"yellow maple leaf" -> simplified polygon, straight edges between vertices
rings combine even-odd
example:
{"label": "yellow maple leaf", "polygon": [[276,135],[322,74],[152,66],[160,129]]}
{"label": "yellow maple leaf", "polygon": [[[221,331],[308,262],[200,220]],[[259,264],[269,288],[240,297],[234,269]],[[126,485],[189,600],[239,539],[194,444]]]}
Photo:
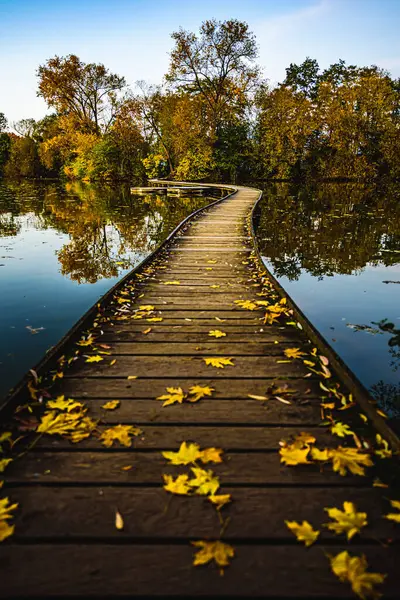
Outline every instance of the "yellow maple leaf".
{"label": "yellow maple leaf", "polygon": [[10,504],[9,502],[9,498],[5,497],[5,498],[0,499],[0,521],[4,521],[11,519],[14,515],[11,513],[16,510],[18,506],[18,504]]}
{"label": "yellow maple leaf", "polygon": [[254,311],[254,310],[258,310],[259,308],[255,302],[248,300],[235,300],[234,303],[244,309]]}
{"label": "yellow maple leaf", "polygon": [[180,281],[166,281],[168,282],[164,282],[164,285],[180,285]]}
{"label": "yellow maple leaf", "polygon": [[220,448],[211,447],[205,449],[201,451],[199,459],[205,464],[210,462],[217,463],[221,463],[222,459],[221,455],[224,451]]}
{"label": "yellow maple leaf", "polygon": [[195,493],[201,495],[215,495],[220,486],[218,478],[214,475],[213,471],[200,468],[196,467],[192,467],[191,470],[195,476],[194,478],[188,481],[188,486],[195,488]]}
{"label": "yellow maple leaf", "polygon": [[164,489],[169,492],[174,494],[181,495],[187,495],[192,492],[192,488],[188,485],[188,481],[189,477],[185,474],[181,474],[174,479],[171,475],[163,474],[164,482]]}
{"label": "yellow maple leaf", "polygon": [[224,337],[227,335],[226,333],[219,330],[210,330],[208,334],[211,337],[219,338]]}
{"label": "yellow maple leaf", "polygon": [[304,542],[307,547],[312,545],[316,541],[320,534],[320,532],[316,530],[315,531],[309,522],[305,521],[301,524],[295,521],[291,521],[285,520],[285,524],[296,537],[298,541]]}
{"label": "yellow maple leaf", "polygon": [[114,442],[118,442],[122,445],[126,447],[130,447],[132,445],[132,441],[131,437],[140,435],[142,432],[140,429],[133,426],[127,425],[116,425],[116,426],[109,428],[102,432],[100,439],[103,445],[107,447],[113,446]]}
{"label": "yellow maple leaf", "polygon": [[187,399],[191,402],[196,402],[202,398],[206,396],[212,396],[212,392],[216,390],[215,389],[211,387],[207,386],[202,387],[204,386],[194,385],[196,386],[192,386],[189,390],[189,394],[194,397]]}
{"label": "yellow maple leaf", "polygon": [[13,459],[9,458],[11,459],[1,459],[0,462],[0,473],[4,472],[6,468],[13,460]]}
{"label": "yellow maple leaf", "polygon": [[306,432],[301,432],[301,433],[295,436],[293,441],[293,445],[302,448],[307,445],[312,444],[316,442],[316,438],[313,435]]}
{"label": "yellow maple leaf", "polygon": [[97,423],[88,417],[85,417],[76,421],[76,426],[72,430],[66,437],[73,443],[77,443],[90,436],[92,432],[96,427]]}
{"label": "yellow maple leaf", "polygon": [[106,410],[113,410],[117,409],[120,405],[120,400],[112,400],[107,402],[103,405],[100,407]]}
{"label": "yellow maple leaf", "polygon": [[152,305],[141,305],[140,307],[139,305],[139,310],[144,311],[145,311],[149,312],[154,310],[156,308]]}
{"label": "yellow maple leaf", "polygon": [[344,437],[348,435],[354,436],[354,432],[350,429],[348,425],[341,422],[335,422],[331,427],[331,433],[338,436],[339,437]]}
{"label": "yellow maple leaf", "polygon": [[368,467],[373,466],[373,462],[368,454],[361,452],[356,448],[349,448],[340,446],[336,449],[329,449],[329,456],[332,461],[334,471],[339,472],[339,474],[343,476],[347,474],[347,470],[356,475],[365,476],[365,471],[364,467]]}
{"label": "yellow maple leaf", "polygon": [[310,451],[309,447],[303,448],[305,449],[300,448],[294,444],[290,445],[286,445],[280,448],[279,452],[281,456],[281,462],[289,466],[293,466],[301,464],[310,464],[310,461],[306,459]]}
{"label": "yellow maple leaf", "polygon": [[201,457],[201,453],[198,444],[193,443],[189,443],[185,442],[182,442],[178,452],[166,451],[162,452],[163,457],[170,461],[171,464],[176,465],[185,465],[193,463]]}
{"label": "yellow maple leaf", "polygon": [[350,556],[346,550],[337,555],[330,557],[330,563],[333,573],[338,577],[341,582],[347,582],[351,584],[353,592],[363,600],[370,598],[375,599],[380,596],[373,587],[383,583],[386,575],[378,573],[367,573],[368,564],[364,555],[360,557],[356,556]]}
{"label": "yellow maple leaf", "polygon": [[386,515],[385,516],[386,519],[391,520],[400,524],[400,505],[400,501],[392,500],[390,500],[391,506],[399,511],[399,512],[395,513],[390,513]]}
{"label": "yellow maple leaf", "polygon": [[221,510],[225,505],[231,502],[231,495],[229,494],[225,494],[221,495],[212,495],[208,497],[208,499],[212,504],[216,506],[217,510]]}
{"label": "yellow maple leaf", "polygon": [[311,457],[313,460],[322,461],[328,461],[330,458],[330,454],[328,449],[325,449],[321,450],[315,447],[314,446],[311,450]]}
{"label": "yellow maple leaf", "polygon": [[55,409],[63,411],[66,409],[68,413],[77,408],[82,409],[85,407],[81,402],[76,401],[72,399],[65,399],[64,395],[63,395],[56,398],[56,400],[50,400],[46,403],[46,407],[50,409]]}
{"label": "yellow maple leaf", "polygon": [[285,356],[289,358],[295,358],[293,359],[300,358],[306,354],[299,349],[301,348],[288,348],[284,350],[284,352]]}
{"label": "yellow maple leaf", "polygon": [[194,555],[193,565],[197,566],[206,564],[213,560],[214,560],[221,569],[229,565],[230,559],[234,557],[235,552],[233,547],[220,541],[195,541],[190,543],[194,546],[201,549]]}
{"label": "yellow maple leaf", "polygon": [[86,361],[84,362],[89,363],[94,363],[98,362],[103,361],[103,357],[98,355],[93,355],[95,356],[91,356],[87,357]]}
{"label": "yellow maple leaf", "polygon": [[13,535],[15,529],[14,525],[10,525],[4,520],[0,520],[0,542],[4,541],[4,540],[12,535]]}
{"label": "yellow maple leaf", "polygon": [[349,541],[353,536],[361,531],[361,528],[368,524],[366,513],[357,513],[354,503],[345,501],[343,504],[343,511],[340,510],[334,507],[324,509],[328,514],[329,517],[336,522],[324,524],[325,527],[337,534],[345,533]]}
{"label": "yellow maple leaf", "polygon": [[50,435],[67,435],[75,428],[80,415],[76,413],[72,414],[66,413],[56,413],[55,411],[51,411],[42,416],[41,421],[36,430],[39,433],[44,433]]}
{"label": "yellow maple leaf", "polygon": [[169,392],[160,396],[155,399],[160,400],[164,400],[163,406],[167,406],[176,403],[182,404],[184,399],[186,398],[186,395],[180,387],[178,388],[169,387],[165,389]]}
{"label": "yellow maple leaf", "polygon": [[92,345],[94,343],[94,339],[92,337],[85,338],[83,338],[76,344],[83,347]]}
{"label": "yellow maple leaf", "polygon": [[213,357],[202,358],[205,361],[206,365],[211,366],[218,368],[223,368],[226,366],[234,366],[234,363],[233,363],[231,358]]}

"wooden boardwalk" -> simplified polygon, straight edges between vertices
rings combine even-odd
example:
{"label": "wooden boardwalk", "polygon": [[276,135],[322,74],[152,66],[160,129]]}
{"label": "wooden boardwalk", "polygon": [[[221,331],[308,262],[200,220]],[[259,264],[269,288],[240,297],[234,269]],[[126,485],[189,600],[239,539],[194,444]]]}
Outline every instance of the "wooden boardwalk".
{"label": "wooden boardwalk", "polygon": [[[253,245],[245,223],[260,192],[240,187],[237,192],[193,220],[155,260],[114,293],[112,302],[99,311],[90,334],[94,343],[82,347],[89,334],[73,339],[64,354],[72,358],[76,349],[81,353],[68,369],[61,359],[64,376],[50,391],[52,399],[62,394],[84,404],[91,418],[100,420],[93,435],[75,444],[60,436],[44,434],[30,450],[7,466],[3,491],[17,507],[14,535],[0,545],[0,598],[45,598],[250,597],[298,599],[353,598],[350,582],[340,582],[330,569],[329,558],[343,552],[366,557],[370,571],[387,574],[384,584],[376,587],[392,600],[400,598],[398,575],[400,526],[382,516],[392,511],[388,498],[400,500],[398,489],[373,487],[374,467],[365,467],[366,476],[334,473],[330,461],[288,467],[280,461],[280,443],[306,431],[319,448],[364,445],[358,407],[341,412],[321,407],[321,385],[332,386],[321,361],[293,315],[287,314],[264,324],[266,304],[280,301],[253,261]],[[163,475],[189,474],[192,468],[211,469],[221,484],[217,494],[231,495],[231,502],[218,511],[205,494],[175,495],[163,489]],[[368,514],[368,525],[349,542],[321,524],[329,522],[325,507],[343,508],[344,501],[354,502],[358,510]],[[215,564],[192,566],[194,554],[200,550],[190,542],[222,539],[236,553],[222,574]],[[178,451],[182,442],[223,449],[222,461],[173,466],[161,451]],[[100,437],[106,429],[119,424],[141,428],[129,447],[116,443],[107,448]],[[285,525],[285,520],[311,523],[320,533],[317,542],[307,549]],[[330,415],[349,424],[356,436],[336,437],[319,424]],[[188,396],[166,407],[157,397],[166,394],[169,387],[180,388]],[[194,402],[193,386],[212,387],[211,395]],[[206,364],[205,358],[229,358],[232,364],[220,369]],[[386,480],[388,484],[396,467],[394,458],[388,458]],[[296,359],[285,355],[291,347],[306,354]],[[116,410],[105,410],[102,405],[111,400],[119,400]],[[236,301],[262,302],[252,311]],[[102,357],[100,362],[86,363],[91,355]],[[315,360],[312,372],[302,359]],[[215,329],[225,334],[220,338],[209,335]],[[367,455],[380,462],[369,448]]]}

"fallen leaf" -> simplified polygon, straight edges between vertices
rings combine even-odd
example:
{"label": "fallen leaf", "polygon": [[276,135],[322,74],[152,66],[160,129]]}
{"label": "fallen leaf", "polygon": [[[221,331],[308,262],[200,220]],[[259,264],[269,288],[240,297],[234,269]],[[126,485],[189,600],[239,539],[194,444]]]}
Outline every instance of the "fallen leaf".
{"label": "fallen leaf", "polygon": [[0,473],[3,473],[8,465],[12,462],[13,459],[1,459],[0,462]]}
{"label": "fallen leaf", "polygon": [[254,399],[260,401],[266,401],[270,399],[264,396],[248,394],[247,396],[252,399]]}
{"label": "fallen leaf", "polygon": [[4,541],[4,540],[12,535],[13,535],[15,527],[14,525],[10,525],[4,520],[0,520],[0,542]]}
{"label": "fallen leaf", "polygon": [[187,395],[183,391],[181,387],[177,388],[169,387],[165,389],[169,392],[160,396],[155,399],[160,400],[164,400],[163,407],[177,403],[182,404]]}
{"label": "fallen leaf", "polygon": [[93,355],[95,356],[91,356],[87,357],[86,361],[84,362],[89,363],[93,363],[103,361],[103,357],[98,355]]}
{"label": "fallen leaf", "polygon": [[139,310],[149,312],[154,310],[156,308],[152,305],[141,305],[140,307],[139,305]]}
{"label": "fallen leaf", "polygon": [[12,504],[9,503],[9,498],[5,497],[5,498],[0,499],[0,521],[6,521],[13,518],[15,516],[11,513],[14,511],[18,508],[18,503]]}
{"label": "fallen leaf", "polygon": [[355,475],[363,476],[365,473],[364,467],[368,467],[373,466],[373,462],[368,454],[360,452],[358,449],[339,446],[337,449],[329,449],[329,455],[333,465],[333,470],[337,472],[342,476],[346,475],[348,470]]}
{"label": "fallen leaf", "polygon": [[129,380],[133,380],[138,378],[138,376],[135,376],[131,375],[126,378]]}
{"label": "fallen leaf", "polygon": [[164,285],[180,285],[180,281],[166,281],[168,282],[164,282]]}
{"label": "fallen leaf", "polygon": [[72,399],[65,399],[64,395],[58,397],[54,400],[49,400],[46,404],[46,408],[53,409],[70,412],[76,409],[83,409],[84,405],[80,402],[76,401]]}
{"label": "fallen leaf", "polygon": [[148,328],[142,332],[142,333],[146,335],[152,331],[152,328],[150,327]]}
{"label": "fallen leaf", "polygon": [[166,451],[162,452],[163,457],[170,461],[170,464],[177,465],[183,465],[192,464],[201,457],[201,453],[198,444],[193,443],[189,443],[185,442],[182,442],[178,452],[174,452]]}
{"label": "fallen leaf", "polygon": [[279,452],[281,456],[281,462],[289,466],[293,466],[301,464],[310,464],[310,461],[307,460],[307,457],[310,451],[309,447],[302,449],[294,444],[292,445],[287,445],[280,448]]}
{"label": "fallen leaf", "polygon": [[311,458],[314,460],[320,461],[324,462],[329,460],[330,458],[330,454],[328,449],[321,450],[315,447],[314,446],[311,450]]}
{"label": "fallen leaf", "polygon": [[101,433],[100,440],[104,446],[109,447],[113,446],[114,442],[118,442],[122,445],[126,447],[131,447],[132,443],[131,437],[140,435],[143,431],[133,426],[127,425],[116,425],[116,426],[109,428]]}
{"label": "fallen leaf", "polygon": [[400,501],[392,500],[390,500],[391,506],[399,511],[399,512],[395,513],[390,513],[384,516],[386,519],[391,520],[400,524],[400,505]]}
{"label": "fallen leaf", "polygon": [[217,463],[222,463],[222,459],[221,455],[223,452],[223,450],[219,448],[211,447],[205,449],[201,451],[200,460],[205,464],[210,462]]}
{"label": "fallen leaf", "polygon": [[190,543],[194,546],[201,549],[195,554],[192,565],[197,566],[206,564],[213,560],[221,569],[229,565],[230,559],[234,557],[235,552],[233,547],[220,541],[195,541]]}
{"label": "fallen leaf", "polygon": [[325,527],[337,534],[345,533],[347,537],[347,540],[351,540],[353,536],[361,531],[361,528],[368,524],[366,513],[357,513],[356,508],[354,503],[345,501],[343,504],[343,511],[340,510],[334,507],[330,508],[324,508],[330,518],[336,522],[324,524]]}
{"label": "fallen leaf", "polygon": [[210,357],[202,359],[205,361],[206,365],[211,366],[218,368],[223,368],[226,366],[234,366],[234,363],[232,362],[232,358],[213,357]]}
{"label": "fallen leaf", "polygon": [[289,358],[300,358],[306,354],[299,349],[301,348],[288,348],[284,350],[284,352],[285,356]]}
{"label": "fallen leaf", "polygon": [[330,563],[333,573],[338,577],[341,582],[347,582],[351,584],[353,592],[363,600],[370,598],[377,598],[381,595],[375,591],[374,586],[383,583],[386,575],[378,573],[367,573],[368,564],[364,555],[360,557],[354,556],[350,556],[346,550],[337,555],[330,557]]}
{"label": "fallen leaf", "polygon": [[161,317],[154,317],[150,318],[147,318],[147,321],[150,322],[159,322],[163,321],[163,318]]}
{"label": "fallen leaf", "polygon": [[304,520],[302,524],[295,521],[291,521],[285,520],[285,524],[296,537],[298,541],[304,542],[307,547],[312,545],[316,541],[320,534],[320,531],[313,530],[311,524]]}
{"label": "fallen leaf", "polygon": [[124,522],[122,517],[120,513],[116,509],[115,518],[115,526],[117,530],[123,530],[124,526]]}
{"label": "fallen leaf", "polygon": [[208,334],[211,337],[219,338],[224,337],[227,335],[226,333],[219,330],[210,330]]}
{"label": "fallen leaf", "polygon": [[208,497],[208,499],[212,504],[216,506],[217,510],[221,510],[222,507],[231,502],[231,495],[229,494],[226,494],[222,495],[212,495]]}
{"label": "fallen leaf", "polygon": [[120,400],[113,400],[111,401],[109,401],[100,407],[106,410],[114,410],[120,406]]}
{"label": "fallen leaf", "polygon": [[163,474],[164,484],[163,488],[167,491],[174,494],[181,495],[187,495],[192,492],[192,488],[188,485],[188,481],[189,477],[185,474],[178,475],[175,480],[171,475]]}
{"label": "fallen leaf", "polygon": [[110,362],[110,366],[113,366],[117,361],[118,360],[114,359]]}
{"label": "fallen leaf", "polygon": [[381,458],[382,459],[387,459],[392,457],[392,451],[390,448],[389,444],[380,434],[376,434],[376,441],[379,447],[379,448],[375,450],[375,454]]}
{"label": "fallen leaf", "polygon": [[199,495],[215,495],[220,486],[218,478],[214,474],[212,470],[207,470],[197,467],[192,467],[191,470],[195,476],[194,478],[188,481],[188,486],[195,488],[195,493]]}
{"label": "fallen leaf", "polygon": [[128,465],[121,467],[121,470],[126,471],[128,471],[132,469],[133,467],[133,465]]}
{"label": "fallen leaf", "polygon": [[259,307],[255,302],[248,300],[235,300],[234,303],[244,309],[253,311],[259,309]]}
{"label": "fallen leaf", "polygon": [[354,436],[354,432],[350,429],[348,425],[341,422],[335,422],[331,427],[331,433],[338,436],[339,437],[344,437],[348,435]]}
{"label": "fallen leaf", "polygon": [[212,396],[212,392],[216,390],[215,389],[211,387],[207,386],[202,387],[204,386],[194,385],[196,386],[192,386],[189,390],[189,394],[194,397],[187,399],[191,402],[196,402],[202,398],[206,396]]}

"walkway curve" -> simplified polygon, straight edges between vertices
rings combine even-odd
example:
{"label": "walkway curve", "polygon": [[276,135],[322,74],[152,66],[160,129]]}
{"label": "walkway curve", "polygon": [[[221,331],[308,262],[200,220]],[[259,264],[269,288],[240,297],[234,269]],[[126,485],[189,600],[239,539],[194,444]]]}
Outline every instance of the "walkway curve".
{"label": "walkway curve", "polygon": [[[246,219],[261,191],[237,186],[236,193],[193,218],[176,235],[174,241],[142,269],[114,290],[111,302],[100,309],[89,332],[81,332],[58,365],[64,376],[49,390],[52,398],[62,395],[84,404],[88,416],[99,421],[93,434],[77,444],[55,435],[44,435],[26,455],[10,464],[5,474],[7,495],[19,505],[14,535],[0,546],[1,595],[8,598],[62,598],[239,597],[285,598],[301,600],[350,598],[352,591],[332,574],[327,556],[348,549],[356,555],[365,554],[372,571],[390,573],[384,588],[386,598],[396,599],[398,591],[396,572],[398,553],[386,547],[388,538],[399,544],[399,531],[383,517],[390,491],[372,487],[370,477],[342,476],[318,465],[283,466],[278,451],[282,442],[305,430],[322,448],[337,444],[327,428],[321,428],[320,381],[302,361],[286,355],[284,350],[297,349],[311,357],[312,345],[303,333],[286,319],[265,324],[261,307],[278,299],[268,280],[261,279]],[[371,527],[349,548],[345,539],[320,526],[326,506],[342,507],[344,501],[352,501],[367,513]],[[218,512],[205,495],[170,495],[162,483],[201,467],[213,471],[221,487],[218,493],[231,498]],[[190,542],[221,540],[233,547],[234,556],[222,577],[215,565],[191,566],[197,550]],[[182,441],[223,450],[222,461],[196,458],[194,465],[172,466],[161,451],[177,451]],[[316,522],[321,531],[318,541],[308,550],[296,541],[284,520]],[[104,445],[104,431],[118,424],[132,426],[132,445]],[[209,358],[229,360],[223,369],[205,363]],[[211,388],[198,400],[194,387]],[[115,410],[103,409],[107,401],[117,401]],[[173,401],[156,399],[163,395],[179,397]],[[99,362],[87,362],[89,356],[100,358]]]}

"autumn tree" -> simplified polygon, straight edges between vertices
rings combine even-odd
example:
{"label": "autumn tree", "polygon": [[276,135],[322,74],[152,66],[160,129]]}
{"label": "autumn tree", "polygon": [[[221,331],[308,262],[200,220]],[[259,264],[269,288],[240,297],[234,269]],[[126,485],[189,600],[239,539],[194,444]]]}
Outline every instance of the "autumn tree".
{"label": "autumn tree", "polygon": [[5,131],[7,127],[7,120],[4,113],[0,113],[0,175],[1,175],[4,167],[8,159],[10,151],[11,143],[11,139],[9,135]]}
{"label": "autumn tree", "polygon": [[39,88],[38,95],[43,97],[49,106],[55,108],[59,115],[71,115],[81,130],[98,135],[108,131],[114,119],[118,105],[118,94],[127,86],[124,78],[112,73],[102,64],[90,63],[86,64],[73,54],[66,57],[55,56],[39,67],[37,74],[39,78]]}
{"label": "autumn tree", "polygon": [[[245,117],[251,95],[260,79],[260,69],[255,63],[258,51],[254,34],[250,32],[247,24],[234,19],[225,21],[210,20],[203,22],[198,35],[181,29],[171,35],[176,43],[171,55],[170,69],[165,79],[177,90],[192,97],[201,97],[207,112],[207,128],[203,131],[203,135],[208,135],[214,147],[221,147],[222,130],[227,134],[235,125],[239,125]],[[225,127],[228,122],[229,128]]]}

